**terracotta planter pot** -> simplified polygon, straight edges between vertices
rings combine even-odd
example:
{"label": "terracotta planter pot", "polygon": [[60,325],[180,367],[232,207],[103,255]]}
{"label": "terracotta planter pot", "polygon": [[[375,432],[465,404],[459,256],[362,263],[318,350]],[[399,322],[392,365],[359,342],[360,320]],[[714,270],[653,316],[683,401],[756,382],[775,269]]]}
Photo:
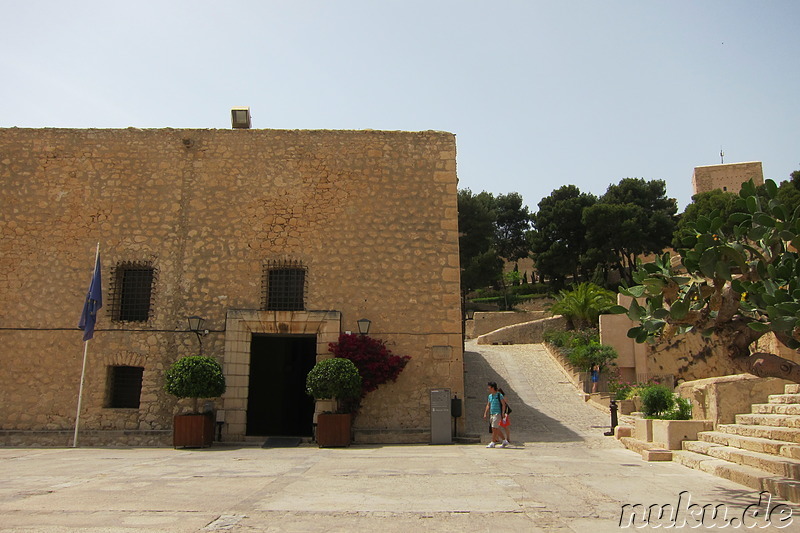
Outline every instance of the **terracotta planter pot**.
{"label": "terracotta planter pot", "polygon": [[187,415],[175,415],[173,421],[173,447],[179,447],[194,448],[207,447],[212,444],[214,436],[214,423],[210,414],[189,414]]}
{"label": "terracotta planter pot", "polygon": [[351,441],[351,434],[352,414],[340,414],[322,413],[317,416],[316,439],[319,447],[345,447],[350,445]]}

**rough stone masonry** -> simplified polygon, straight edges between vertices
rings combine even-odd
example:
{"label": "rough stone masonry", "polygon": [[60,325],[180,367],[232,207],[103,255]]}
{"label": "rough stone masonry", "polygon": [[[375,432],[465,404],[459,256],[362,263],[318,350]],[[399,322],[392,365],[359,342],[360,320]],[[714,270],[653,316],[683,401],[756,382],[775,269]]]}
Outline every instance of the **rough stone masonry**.
{"label": "rough stone masonry", "polygon": [[[226,412],[223,436],[228,441],[246,436],[252,335],[315,335],[317,358],[329,357],[328,346],[342,331],[357,331],[356,320],[371,319],[370,335],[385,341],[394,353],[413,357],[399,379],[370,394],[355,421],[358,442],[426,442],[429,438],[429,389],[446,387],[463,397],[455,135],[440,132],[136,129],[0,129],[0,429],[6,444],[67,444],[74,423],[83,347],[77,323],[92,271],[96,242],[101,245],[104,302],[90,349],[81,425],[87,432],[87,443],[168,444],[173,414],[186,407],[163,391],[163,372],[177,358],[198,352],[197,337],[186,329],[186,316],[197,315],[206,318],[202,350],[222,362],[229,390],[215,404]],[[298,265],[304,272],[301,309],[271,311],[265,303],[269,265]],[[129,320],[124,315],[125,268],[139,265],[152,276],[143,319]],[[139,408],[114,408],[114,368],[142,368]]]}

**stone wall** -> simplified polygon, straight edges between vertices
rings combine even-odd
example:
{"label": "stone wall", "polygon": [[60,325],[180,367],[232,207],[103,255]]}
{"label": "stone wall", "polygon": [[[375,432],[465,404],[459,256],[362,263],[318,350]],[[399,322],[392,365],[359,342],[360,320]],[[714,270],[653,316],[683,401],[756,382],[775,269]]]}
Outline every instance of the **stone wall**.
{"label": "stone wall", "polygon": [[676,390],[679,396],[692,400],[692,419],[697,420],[708,420],[713,421],[715,425],[735,423],[735,415],[751,413],[751,404],[762,403],[767,403],[768,396],[772,394],[782,394],[785,386],[789,381],[773,378],[761,378],[748,374],[739,374],[688,381],[679,385]]}
{"label": "stone wall", "polygon": [[[675,336],[654,344],[646,343],[639,344],[627,337],[627,331],[635,324],[625,315],[600,315],[600,333],[601,343],[614,347],[618,353],[617,365],[620,371],[620,380],[629,382],[644,381],[650,377],[670,375],[679,381],[691,381],[720,376],[736,375],[746,371],[746,360],[734,360],[723,353],[715,343],[719,342],[714,338],[705,338],[698,334],[690,333]],[[779,343],[773,334],[766,334],[750,348],[752,352],[763,351],[784,357],[796,362],[800,361],[800,354]],[[617,294],[617,303],[625,307],[630,307],[632,298]]]}
{"label": "stone wall", "polygon": [[469,338],[474,338],[479,336],[496,330],[506,326],[528,322],[547,317],[547,311],[534,311],[524,312],[506,311],[504,312],[475,312],[473,319],[467,323]]}
{"label": "stone wall", "polygon": [[761,161],[715,165],[695,167],[692,178],[693,194],[708,192],[716,189],[737,194],[740,190],[743,183],[753,178],[755,185],[762,185],[764,181]]}
{"label": "stone wall", "polygon": [[699,333],[689,333],[677,335],[670,339],[648,346],[647,367],[649,372],[657,374],[670,374],[680,381],[688,381],[712,377],[739,374],[745,371],[744,361],[735,360],[720,352],[724,351],[715,348],[716,339],[703,337]]}
{"label": "stone wall", "polygon": [[[81,430],[79,436],[79,446],[98,446],[165,447],[172,446],[173,440],[172,430]],[[74,440],[74,430],[44,430],[38,431],[18,430],[0,431],[0,446],[17,447],[72,447]]]}
{"label": "stone wall", "polygon": [[[186,329],[186,316],[206,317],[203,351],[224,363],[229,387],[238,394],[226,407],[239,413],[226,422],[226,440],[242,435],[229,427],[241,419],[247,364],[230,358],[242,350],[242,338],[232,338],[226,322],[230,311],[263,309],[263,266],[270,261],[294,260],[306,267],[306,310],[336,311],[341,330],[357,331],[356,320],[365,317],[372,321],[371,336],[385,340],[394,353],[413,357],[398,380],[368,395],[355,427],[384,441],[425,441],[429,423],[429,388],[449,387],[463,397],[455,144],[453,134],[439,132],[130,129],[117,130],[0,129],[0,381],[0,430],[60,431],[73,427],[83,350],[80,332],[75,330],[91,274],[96,243],[100,243],[105,301],[89,351],[81,425],[88,431],[169,431],[173,413],[185,407],[163,391],[163,371],[177,358],[198,352],[197,337]],[[111,268],[125,261],[147,262],[156,272],[150,314],[147,322],[118,322],[110,314]],[[144,367],[140,409],[107,409],[108,367],[119,363]],[[330,331],[318,339],[318,357],[326,357]],[[278,320],[274,313],[263,321]]]}
{"label": "stone wall", "polygon": [[544,340],[543,336],[545,331],[550,330],[564,330],[566,327],[566,318],[559,316],[535,320],[528,322],[507,326],[477,337],[476,344],[527,344],[542,343]]}
{"label": "stone wall", "polygon": [[[639,343],[627,336],[627,332],[635,324],[624,314],[607,314],[599,316],[599,331],[601,343],[612,347],[617,351],[618,357],[615,362],[619,371],[619,378],[621,382],[633,383],[641,380],[640,378],[649,374],[647,362],[648,345]],[[632,298],[621,294],[617,294],[617,304],[630,308]]]}

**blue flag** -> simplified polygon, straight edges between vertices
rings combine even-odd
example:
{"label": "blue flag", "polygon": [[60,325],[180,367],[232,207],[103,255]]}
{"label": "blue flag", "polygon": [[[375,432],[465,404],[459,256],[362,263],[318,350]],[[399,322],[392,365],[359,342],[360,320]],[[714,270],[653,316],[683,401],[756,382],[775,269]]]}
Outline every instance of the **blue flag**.
{"label": "blue flag", "polygon": [[100,257],[98,251],[94,271],[87,295],[78,327],[84,331],[83,340],[86,341],[92,339],[98,311],[102,306],[101,271],[100,264]]}

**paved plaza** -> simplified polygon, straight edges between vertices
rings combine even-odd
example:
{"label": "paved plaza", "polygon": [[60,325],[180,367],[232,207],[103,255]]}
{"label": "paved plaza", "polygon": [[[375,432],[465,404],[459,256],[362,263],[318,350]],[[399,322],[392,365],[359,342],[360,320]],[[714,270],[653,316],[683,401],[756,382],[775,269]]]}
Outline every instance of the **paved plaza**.
{"label": "paved plaza", "polygon": [[[144,449],[38,449],[0,448],[0,531],[194,532],[199,531],[330,532],[371,531],[391,532],[428,531],[599,532],[618,531],[623,504],[664,505],[669,504],[726,505],[728,519],[740,517],[745,509],[758,503],[758,495],[746,487],[671,463],[647,463],[612,438],[602,436],[609,416],[585,402],[539,345],[478,346],[468,342],[466,360],[468,432],[487,433],[482,417],[486,381],[495,380],[504,388],[514,408],[512,448],[487,449],[483,444],[388,446],[357,446],[341,449],[321,449],[311,446],[266,449],[242,446],[217,446],[202,450]],[[759,531],[799,531],[800,516],[786,528],[768,527]],[[752,519],[743,525],[766,525]],[[698,524],[689,517],[685,529]]]}

